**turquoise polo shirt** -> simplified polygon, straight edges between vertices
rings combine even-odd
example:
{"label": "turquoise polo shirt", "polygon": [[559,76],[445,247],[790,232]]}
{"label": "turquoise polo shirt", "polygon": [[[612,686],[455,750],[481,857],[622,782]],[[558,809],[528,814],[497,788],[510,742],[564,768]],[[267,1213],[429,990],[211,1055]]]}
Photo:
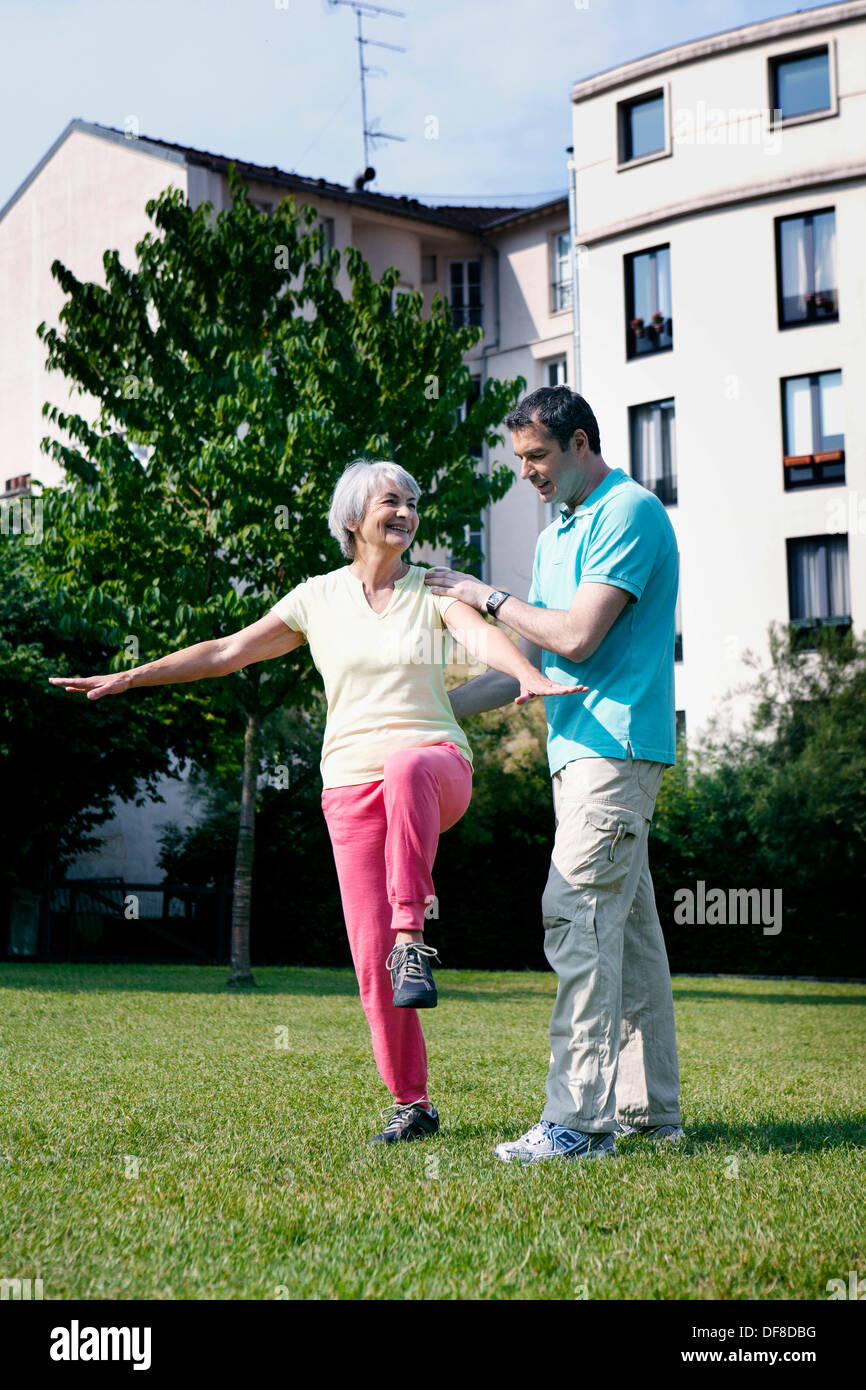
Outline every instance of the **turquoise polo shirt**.
{"label": "turquoise polo shirt", "polygon": [[538,537],[528,603],[550,610],[569,610],[581,582],[605,583],[624,589],[632,596],[594,653],[580,663],[544,650],[541,670],[551,679],[566,684],[580,683],[590,687],[586,695],[545,698],[551,775],[573,760],[588,757],[626,758],[630,745],[632,757],[671,764],[675,762],[674,642],[678,568],[676,535],[661,501],[619,469],[612,470],[585,502],[570,513],[566,508]]}

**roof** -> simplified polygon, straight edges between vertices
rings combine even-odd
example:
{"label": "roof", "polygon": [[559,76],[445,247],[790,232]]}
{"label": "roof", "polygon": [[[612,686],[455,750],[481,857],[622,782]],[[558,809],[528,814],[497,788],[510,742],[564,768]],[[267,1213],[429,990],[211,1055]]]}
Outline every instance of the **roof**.
{"label": "roof", "polygon": [[797,38],[815,30],[866,19],[866,0],[843,0],[843,3],[833,3],[750,24],[661,50],[578,81],[573,84],[571,98],[573,103],[581,102],[604,92],[676,67],[714,57],[724,53],[779,39]]}
{"label": "roof", "polygon": [[465,206],[429,206],[414,198],[385,195],[366,190],[360,192],[322,178],[316,179],[270,166],[265,166],[184,145],[146,136],[131,138],[118,129],[76,118],[70,121],[67,127],[0,211],[0,221],[69,136],[76,131],[122,144],[126,147],[185,166],[194,166],[225,174],[233,163],[245,180],[268,183],[285,191],[350,203],[358,207],[424,221],[428,223],[479,234],[489,228],[539,210],[530,208]]}

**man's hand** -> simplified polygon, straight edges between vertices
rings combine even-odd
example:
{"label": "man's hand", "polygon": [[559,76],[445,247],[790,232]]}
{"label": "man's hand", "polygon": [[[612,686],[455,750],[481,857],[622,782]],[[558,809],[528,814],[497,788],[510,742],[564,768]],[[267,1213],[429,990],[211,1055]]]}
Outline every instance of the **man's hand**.
{"label": "man's hand", "polygon": [[426,573],[424,583],[431,588],[433,593],[458,599],[481,612],[485,612],[487,598],[495,592],[494,588],[470,575],[445,568],[433,568]]}

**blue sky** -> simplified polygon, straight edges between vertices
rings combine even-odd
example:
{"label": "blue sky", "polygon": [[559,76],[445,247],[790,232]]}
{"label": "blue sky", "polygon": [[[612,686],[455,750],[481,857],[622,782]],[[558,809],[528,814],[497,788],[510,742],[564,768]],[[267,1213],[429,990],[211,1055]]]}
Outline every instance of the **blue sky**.
{"label": "blue sky", "polygon": [[[348,184],[363,162],[355,14],[322,0],[0,0],[0,114],[5,135],[0,152],[0,207],[74,116],[122,128],[127,117],[137,117],[140,133]],[[405,143],[383,143],[372,153],[377,190],[442,200],[524,203],[565,191],[565,148],[570,142],[570,83],[582,77],[679,42],[793,11],[787,0],[609,0],[519,0],[388,0],[388,7],[405,11],[405,20],[382,15],[365,23],[366,36],[405,46],[405,54],[369,48],[367,61],[388,71],[369,80],[369,116],[380,118],[380,128],[406,137]],[[425,138],[433,116],[438,123],[438,139]]]}

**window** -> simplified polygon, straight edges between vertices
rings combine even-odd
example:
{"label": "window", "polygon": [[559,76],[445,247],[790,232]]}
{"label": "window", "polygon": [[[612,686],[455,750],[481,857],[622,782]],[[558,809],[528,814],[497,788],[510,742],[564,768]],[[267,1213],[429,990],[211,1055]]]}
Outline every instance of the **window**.
{"label": "window", "polygon": [[480,514],[476,521],[466,527],[466,540],[474,553],[474,557],[470,562],[451,554],[448,559],[447,567],[473,576],[479,579],[483,579],[483,522]]}
{"label": "window", "polygon": [[4,495],[8,497],[13,497],[30,494],[31,473],[20,475],[6,479],[4,487]]}
{"label": "window", "polygon": [[684,709],[680,709],[675,711],[676,725],[676,741],[678,743],[686,738],[686,713]]}
{"label": "window", "polygon": [[670,258],[670,247],[666,245],[627,255],[624,260],[626,300],[626,350],[628,359],[673,348],[672,325]]}
{"label": "window", "polygon": [[[469,409],[480,396],[481,385],[479,376],[471,376],[470,381],[469,392],[466,402],[456,410],[456,418],[458,425],[466,420]],[[479,458],[483,456],[483,447],[479,445],[471,445],[467,451],[471,457]]]}
{"label": "window", "polygon": [[847,628],[851,626],[848,557],[848,536],[836,534],[787,540],[787,557],[790,619],[792,627],[807,635],[821,625]]}
{"label": "window", "polygon": [[783,411],[784,485],[786,490],[827,483],[843,483],[845,478],[844,431],[841,370],[782,379]]}
{"label": "window", "polygon": [[677,503],[677,486],[674,417],[674,400],[670,399],[630,408],[631,467],[634,479],[657,496],[667,507]]}
{"label": "window", "polygon": [[797,216],[776,219],[776,258],[779,328],[838,319],[838,296],[836,266],[835,209],[828,209]]}
{"label": "window", "polygon": [[669,152],[666,134],[664,90],[659,90],[622,103],[618,107],[618,127],[619,161],[620,166],[655,155]]}
{"label": "window", "polygon": [[438,279],[437,256],[434,254],[425,254],[421,256],[422,276],[422,283],[435,283]]}
{"label": "window", "polygon": [[402,296],[413,294],[413,288],[408,285],[399,284],[392,289],[390,306],[393,313],[395,310],[397,299]]}
{"label": "window", "polygon": [[481,260],[451,261],[450,270],[450,302],[453,327],[482,324],[481,277]]}
{"label": "window", "polygon": [[675,612],[674,662],[682,662],[683,656],[682,620],[681,611],[681,583],[678,587]]}
{"label": "window", "polygon": [[567,359],[563,357],[548,361],[545,365],[544,380],[543,385],[550,387],[554,387],[567,384]]}
{"label": "window", "polygon": [[319,260],[321,264],[324,261],[325,253],[334,248],[335,240],[335,221],[333,217],[324,217],[319,221],[319,226],[324,235],[323,245],[319,253]]}
{"label": "window", "polygon": [[780,113],[779,117],[781,121],[833,110],[829,53],[827,46],[770,60],[771,109]]}
{"label": "window", "polygon": [[572,308],[572,269],[570,247],[570,234],[566,232],[553,237],[554,276],[552,286],[552,311],[557,312]]}

